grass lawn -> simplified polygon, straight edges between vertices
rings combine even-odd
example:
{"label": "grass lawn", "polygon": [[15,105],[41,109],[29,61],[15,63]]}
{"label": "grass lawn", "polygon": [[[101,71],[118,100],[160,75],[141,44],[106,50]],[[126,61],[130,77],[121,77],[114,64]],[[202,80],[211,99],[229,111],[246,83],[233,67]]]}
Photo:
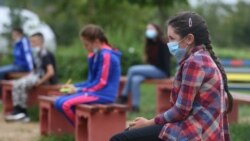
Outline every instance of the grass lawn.
{"label": "grass lawn", "polygon": [[0,111],[2,114],[2,102],[0,105]]}

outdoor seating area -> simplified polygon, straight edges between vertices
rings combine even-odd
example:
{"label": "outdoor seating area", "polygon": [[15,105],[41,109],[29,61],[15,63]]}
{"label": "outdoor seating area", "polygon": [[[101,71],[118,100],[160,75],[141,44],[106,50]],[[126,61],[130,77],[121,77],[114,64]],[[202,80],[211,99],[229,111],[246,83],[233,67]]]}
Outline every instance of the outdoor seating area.
{"label": "outdoor seating area", "polygon": [[94,0],[75,1],[13,0],[0,0],[0,141],[171,141],[248,141],[250,133],[250,44],[250,22],[249,18],[250,0],[221,0],[217,1],[205,0],[137,0],[106,1]]}

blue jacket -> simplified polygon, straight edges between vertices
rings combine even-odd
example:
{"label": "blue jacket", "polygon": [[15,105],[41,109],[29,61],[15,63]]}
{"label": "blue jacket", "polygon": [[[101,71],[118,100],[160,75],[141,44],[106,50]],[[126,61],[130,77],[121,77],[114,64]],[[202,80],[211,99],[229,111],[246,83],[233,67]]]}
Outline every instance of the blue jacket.
{"label": "blue jacket", "polygon": [[31,49],[29,41],[26,37],[24,37],[22,38],[14,44],[13,54],[14,58],[14,64],[21,67],[22,68],[26,71],[30,71],[33,70],[33,62]]}
{"label": "blue jacket", "polygon": [[118,50],[114,50],[106,45],[103,45],[105,46],[96,53],[90,53],[88,56],[88,77],[87,81],[75,84],[75,86],[78,88],[78,92],[83,92],[83,93],[87,92],[89,95],[93,95],[109,101],[114,102],[118,92],[119,83],[120,79],[121,72],[120,59],[121,54]]}

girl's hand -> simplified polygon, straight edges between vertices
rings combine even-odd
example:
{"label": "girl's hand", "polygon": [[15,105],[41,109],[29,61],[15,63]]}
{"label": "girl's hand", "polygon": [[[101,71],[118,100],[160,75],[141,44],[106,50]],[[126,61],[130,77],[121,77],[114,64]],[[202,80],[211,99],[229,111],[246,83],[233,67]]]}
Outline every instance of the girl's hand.
{"label": "girl's hand", "polygon": [[77,92],[77,89],[74,85],[66,84],[64,85],[63,85],[61,89],[69,89],[69,93],[73,93]]}
{"label": "girl's hand", "polygon": [[142,117],[137,117],[136,119],[129,124],[129,130],[134,129],[145,127],[151,125],[151,122],[149,121],[152,121]]}

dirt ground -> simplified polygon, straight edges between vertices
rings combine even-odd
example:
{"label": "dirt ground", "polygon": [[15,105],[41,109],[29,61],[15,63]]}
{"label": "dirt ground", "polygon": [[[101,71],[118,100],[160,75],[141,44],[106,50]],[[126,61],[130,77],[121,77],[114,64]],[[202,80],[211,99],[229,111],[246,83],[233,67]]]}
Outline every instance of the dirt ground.
{"label": "dirt ground", "polygon": [[34,122],[27,123],[15,122],[7,123],[5,122],[2,114],[0,114],[0,141],[37,141],[39,138],[39,124]]}

